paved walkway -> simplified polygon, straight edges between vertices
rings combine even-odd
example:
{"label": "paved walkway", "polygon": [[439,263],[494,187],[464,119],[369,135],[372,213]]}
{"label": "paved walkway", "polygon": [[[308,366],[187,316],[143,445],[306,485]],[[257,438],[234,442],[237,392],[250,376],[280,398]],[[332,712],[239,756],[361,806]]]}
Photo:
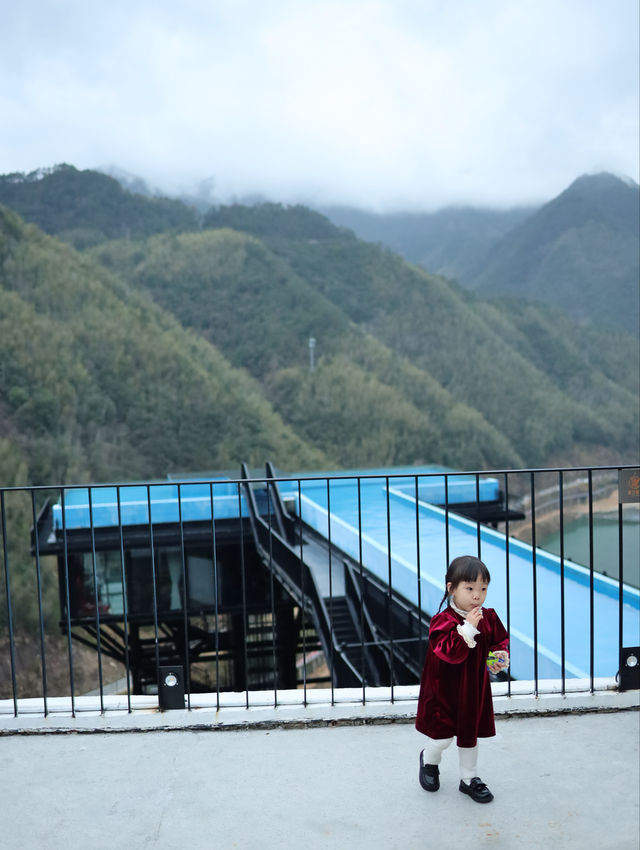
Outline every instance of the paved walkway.
{"label": "paved walkway", "polygon": [[429,795],[418,785],[417,772],[421,737],[408,723],[279,729],[254,728],[241,731],[163,731],[0,736],[0,780],[2,785],[0,839],[1,850],[101,848],[186,848],[190,850],[295,848],[408,850],[491,847],[518,850],[546,847],[639,850],[639,712],[629,711],[497,719],[498,736],[481,744],[481,774],[496,796],[495,802],[483,807],[459,793],[455,750],[446,751],[441,770],[442,790]]}

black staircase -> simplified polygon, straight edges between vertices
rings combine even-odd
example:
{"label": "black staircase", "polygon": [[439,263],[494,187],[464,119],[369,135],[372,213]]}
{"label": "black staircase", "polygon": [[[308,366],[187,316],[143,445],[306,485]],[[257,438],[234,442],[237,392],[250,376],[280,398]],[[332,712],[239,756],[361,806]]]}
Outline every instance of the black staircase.
{"label": "black staircase", "polygon": [[[388,686],[392,684],[414,683],[419,677],[427,628],[426,619],[417,609],[366,571],[333,545],[329,554],[329,543],[300,520],[289,515],[281,498],[272,464],[267,464],[268,521],[259,512],[247,465],[243,464],[241,470],[249,512],[249,518],[256,549],[261,561],[312,620],[325,655],[333,672],[333,682],[336,687],[371,686]],[[315,548],[321,547],[335,564],[340,563],[344,571],[344,595],[328,596],[322,594],[313,571],[305,560],[305,547],[313,544]],[[368,595],[375,606],[369,610]],[[255,487],[264,487],[262,480]]]}

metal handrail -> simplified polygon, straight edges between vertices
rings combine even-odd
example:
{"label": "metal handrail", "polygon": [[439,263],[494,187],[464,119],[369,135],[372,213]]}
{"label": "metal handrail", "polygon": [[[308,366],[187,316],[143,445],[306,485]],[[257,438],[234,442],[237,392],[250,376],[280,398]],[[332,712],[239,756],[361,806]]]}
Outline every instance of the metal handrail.
{"label": "metal handrail", "polygon": [[[447,557],[450,553],[450,534],[457,521],[450,484],[462,475],[474,480],[476,505],[480,506],[480,478],[501,478],[508,508],[510,483],[519,478],[527,485],[517,498],[527,505],[532,544],[531,591],[534,694],[539,692],[541,591],[538,581],[538,516],[547,506],[544,500],[550,491],[558,494],[550,503],[558,512],[562,546],[558,560],[561,628],[560,667],[563,694],[568,673],[564,623],[571,610],[571,600],[565,598],[566,573],[575,571],[564,545],[565,507],[575,498],[571,490],[580,486],[588,503],[589,554],[582,575],[587,590],[588,678],[590,690],[595,689],[595,648],[599,637],[595,603],[596,583],[602,584],[595,568],[594,533],[594,501],[599,492],[594,483],[600,477],[638,468],[634,465],[478,471],[378,471],[328,475],[280,476],[268,462],[265,477],[252,477],[244,464],[239,478],[225,481],[237,497],[237,520],[215,517],[214,488],[221,483],[213,478],[206,483],[210,491],[210,514],[196,523],[183,517],[183,488],[194,484],[192,479],[140,483],[146,493],[147,519],[134,529],[123,522],[122,490],[132,484],[11,486],[0,488],[0,553],[4,586],[0,588],[0,637],[8,666],[1,698],[9,699],[17,715],[20,699],[38,694],[35,684],[26,686],[16,641],[24,635],[23,610],[16,607],[19,598],[31,598],[33,640],[39,642],[40,691],[46,716],[51,687],[52,658],[45,626],[45,595],[50,567],[41,560],[52,553],[58,557],[62,636],[66,638],[68,686],[74,713],[77,674],[73,642],[96,650],[101,704],[104,685],[103,657],[122,657],[130,710],[136,640],[148,651],[156,669],[167,652],[186,666],[187,701],[192,690],[188,675],[199,648],[208,642],[191,636],[195,616],[216,619],[209,643],[215,647],[216,689],[225,688],[217,666],[224,650],[219,594],[221,575],[216,564],[216,550],[225,534],[237,535],[242,598],[233,609],[243,626],[245,683],[248,703],[247,600],[247,565],[254,547],[276,582],[300,608],[302,655],[305,659],[305,623],[313,626],[328,662],[332,691],[338,681],[361,685],[364,703],[366,676],[364,660],[358,669],[352,663],[336,637],[332,611],[338,596],[333,587],[325,600],[305,559],[303,537],[316,533],[301,518],[288,514],[279,488],[292,485],[300,504],[303,485],[318,482],[329,500],[332,485],[347,481],[358,483],[358,555],[339,548],[329,503],[327,556],[345,563],[345,592],[359,636],[362,660],[373,651],[389,670],[391,689],[397,680],[393,665],[416,664],[412,646],[424,651],[429,605],[420,603],[420,567],[418,563],[418,605],[403,599],[391,585],[390,493],[399,478],[415,481],[416,542],[421,534],[418,483],[434,478],[444,479],[444,519]],[[364,566],[359,491],[372,480],[385,482],[389,581],[385,584]],[[130,606],[129,550],[134,532],[150,549],[150,615]],[[187,552],[208,534],[215,601],[202,605],[191,600]],[[97,587],[97,558],[106,546],[119,561],[122,613],[102,614]],[[180,562],[180,608],[167,610],[156,565],[159,549],[168,545],[173,540]],[[624,582],[622,504],[618,504],[618,580],[608,585],[618,600],[618,645],[623,652],[624,602],[631,592]],[[93,603],[81,617],[75,609],[72,560],[85,552]],[[176,488],[178,518],[165,524],[155,517],[151,489],[157,485]],[[96,529],[92,504],[99,490],[114,489],[118,512],[113,527]],[[88,491],[90,527],[83,531],[70,526],[66,504],[74,490]],[[510,536],[509,516],[505,514],[506,608],[509,627],[513,580],[511,559],[519,541]],[[33,524],[30,542],[34,568],[32,597],[25,597],[25,540],[14,538],[29,519]],[[363,589],[363,577],[377,597],[378,615],[386,605],[386,617],[375,619]],[[414,618],[418,624],[416,637],[396,631],[398,621]],[[479,518],[475,524],[478,554],[486,544],[485,529]],[[537,488],[537,476],[557,475],[558,486]],[[58,524],[53,523],[52,491],[59,495]],[[257,504],[255,492],[266,498],[266,514]],[[16,507],[24,504],[21,522],[15,523]],[[405,614],[396,616],[388,606],[392,602],[399,612],[405,603]],[[150,635],[141,636],[147,623]],[[272,615],[276,616],[272,590]],[[275,636],[271,648],[275,660]]]}

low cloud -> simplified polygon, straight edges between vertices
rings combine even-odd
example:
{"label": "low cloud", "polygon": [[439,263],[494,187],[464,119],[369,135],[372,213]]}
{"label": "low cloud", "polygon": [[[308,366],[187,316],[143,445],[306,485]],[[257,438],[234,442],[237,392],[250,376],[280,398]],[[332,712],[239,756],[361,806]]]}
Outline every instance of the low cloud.
{"label": "low cloud", "polygon": [[585,170],[606,169],[638,178],[638,6],[629,0],[574,0],[513,3],[509,0],[438,2],[431,0],[356,0],[259,3],[255,0],[194,0],[178,5],[166,2],[110,3],[97,13],[93,5],[74,0],[61,4],[31,0],[13,8],[0,33],[1,172],[26,171],[64,161],[82,168],[114,163],[167,190],[185,187],[210,176],[220,198],[258,193],[281,200],[356,204],[378,209],[431,208],[448,203],[508,204],[549,199]]}

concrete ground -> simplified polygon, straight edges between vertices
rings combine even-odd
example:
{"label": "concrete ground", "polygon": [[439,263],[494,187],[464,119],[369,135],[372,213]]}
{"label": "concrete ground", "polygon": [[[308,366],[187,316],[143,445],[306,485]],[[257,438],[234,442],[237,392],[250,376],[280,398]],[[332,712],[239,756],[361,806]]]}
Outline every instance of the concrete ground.
{"label": "concrete ground", "polygon": [[481,742],[480,774],[495,794],[494,802],[481,806],[459,792],[455,747],[445,753],[441,770],[442,789],[434,795],[423,791],[417,781],[421,736],[406,722],[279,729],[258,727],[232,731],[187,729],[77,734],[16,734],[0,737],[0,847],[4,850],[94,848],[186,848],[200,850],[236,848],[317,848],[409,850],[488,847],[521,850],[546,847],[638,850],[640,838],[639,711],[496,718],[498,737]]}

